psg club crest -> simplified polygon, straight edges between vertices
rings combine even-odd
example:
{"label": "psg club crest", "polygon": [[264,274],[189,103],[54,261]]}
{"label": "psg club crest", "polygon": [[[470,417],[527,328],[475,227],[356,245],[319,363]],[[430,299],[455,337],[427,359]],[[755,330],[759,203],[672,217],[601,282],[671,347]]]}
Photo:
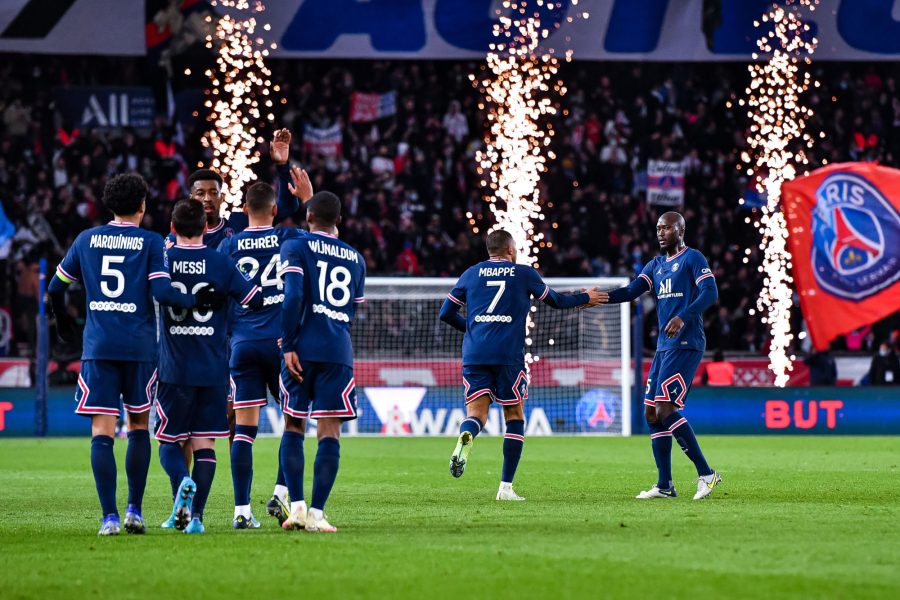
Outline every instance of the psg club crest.
{"label": "psg club crest", "polygon": [[816,190],[816,205],[812,215],[812,248],[811,255],[812,269],[817,283],[822,289],[839,298],[850,300],[862,300],[893,284],[900,278],[900,215],[879,189],[862,176],[844,172],[831,175],[825,178]]}
{"label": "psg club crest", "polygon": [[581,398],[576,406],[576,419],[580,432],[604,432],[611,429],[616,421],[621,404],[619,397],[611,392],[601,389],[594,389],[586,392]]}

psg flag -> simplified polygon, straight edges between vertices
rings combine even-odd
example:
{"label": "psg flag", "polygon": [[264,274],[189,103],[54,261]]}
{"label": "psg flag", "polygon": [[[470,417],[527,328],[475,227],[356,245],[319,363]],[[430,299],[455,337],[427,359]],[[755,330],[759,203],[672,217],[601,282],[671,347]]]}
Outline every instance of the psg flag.
{"label": "psg flag", "polygon": [[794,277],[802,308],[815,347],[823,351],[836,337],[877,321],[900,309],[900,171],[870,163],[841,163],[816,170],[808,175],[782,184],[782,200],[789,233],[788,242],[792,257]]}

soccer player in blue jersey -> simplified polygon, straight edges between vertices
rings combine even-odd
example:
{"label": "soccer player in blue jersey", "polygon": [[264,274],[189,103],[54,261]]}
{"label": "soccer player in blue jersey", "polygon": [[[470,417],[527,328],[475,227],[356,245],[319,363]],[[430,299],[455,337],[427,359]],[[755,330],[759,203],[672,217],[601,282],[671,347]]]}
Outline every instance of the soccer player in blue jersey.
{"label": "soccer player in blue jersey", "polygon": [[[251,512],[250,499],[253,464],[252,448],[258,432],[260,409],[267,404],[267,389],[277,399],[280,395],[278,383],[281,365],[281,351],[278,344],[281,334],[282,304],[284,297],[284,285],[280,276],[280,250],[286,241],[307,235],[303,229],[272,227],[277,212],[276,193],[270,185],[260,182],[248,188],[243,209],[249,220],[249,225],[244,231],[224,240],[217,250],[227,255],[262,290],[264,307],[257,312],[237,305],[232,306],[231,351],[229,364],[236,424],[231,449],[231,461],[235,503],[234,528],[243,529],[255,523]],[[282,524],[289,514],[288,491],[280,467],[275,490],[267,506],[268,512]],[[298,185],[295,189],[304,202],[312,196],[312,185]]]}
{"label": "soccer player in blue jersey", "polygon": [[[243,211],[233,211],[226,217],[222,217],[220,212],[221,206],[225,199],[223,177],[212,169],[200,169],[190,175],[188,181],[190,197],[203,203],[207,221],[207,231],[203,235],[203,243],[214,250],[223,240],[244,230],[248,225],[248,216]],[[301,203],[292,192],[299,184],[298,179],[306,184],[310,183],[305,171],[296,168],[292,174],[288,161],[291,133],[286,129],[277,130],[270,145],[270,156],[275,164],[280,184],[278,192],[278,210],[275,223],[294,215]],[[175,233],[168,235],[167,243],[169,247],[175,243]]]}
{"label": "soccer player in blue jersey", "polygon": [[[226,408],[228,391],[227,378],[228,369],[226,352],[229,312],[227,306],[216,310],[189,310],[169,308],[163,311],[158,392],[156,402],[158,420],[155,436],[160,443],[160,460],[176,491],[171,519],[175,528],[188,533],[203,533],[203,513],[216,469],[215,439],[229,437]],[[203,205],[194,199],[177,202],[171,215],[177,242],[167,253],[173,286],[195,293],[207,287],[213,287],[226,293],[239,305],[253,309],[261,308],[263,303],[259,288],[242,273],[231,258],[208,247],[201,242],[206,223]],[[186,444],[193,446],[194,472],[189,475],[181,446]]]}
{"label": "soccer player in blue jersey", "polygon": [[[357,304],[364,301],[365,261],[361,254],[337,238],[337,227],[340,222],[341,202],[330,192],[318,192],[307,204],[308,236],[285,242],[280,251],[285,294],[282,319],[283,339],[283,365],[280,379],[285,422],[280,458],[291,498],[290,516],[282,525],[284,529],[304,529],[310,532],[337,532],[324,515],[324,509],[337,475],[340,457],[339,439],[342,422],[357,418],[357,408],[350,329],[354,318]],[[304,456],[302,447],[308,418],[317,419],[318,448],[315,460],[311,500],[308,512],[303,493]]]}
{"label": "soccer player in blue jersey", "polygon": [[[556,309],[596,306],[602,298],[598,290],[587,290],[574,294],[560,294],[550,288],[533,267],[516,264],[517,252],[514,240],[507,231],[497,230],[488,234],[486,241],[489,260],[476,264],[463,273],[440,309],[440,320],[465,333],[463,344],[463,378],[467,417],[461,424],[459,438],[450,460],[450,473],[459,478],[464,472],[474,441],[486,422],[491,401],[496,402],[502,407],[506,428],[503,449],[503,468],[496,500],[525,500],[513,490],[512,484],[524,444],[525,425],[524,402],[527,397],[528,379],[525,370],[524,348],[526,319],[534,297]],[[465,320],[457,313],[464,304],[468,308]]]}
{"label": "soccer player in blue jersey", "polygon": [[147,185],[139,175],[130,173],[113,177],[105,185],[102,201],[115,217],[110,223],[84,231],[77,238],[58,268],[48,288],[60,338],[67,339],[74,337],[73,325],[65,310],[65,296],[68,285],[80,280],[86,292],[87,321],[84,329],[82,363],[76,392],[77,414],[90,416],[92,433],[91,463],[104,519],[99,535],[117,535],[121,528],[116,502],[117,467],[113,451],[115,428],[122,402],[127,413],[128,441],[125,464],[129,491],[124,527],[128,533],[145,533],[141,507],[150,461],[149,414],[157,379],[156,361],[158,352],[154,298],[162,304],[190,309],[196,306],[222,305],[224,297],[213,289],[180,291],[171,285],[161,236],[138,227],[144,215]]}
{"label": "soccer player in blue jersey", "polygon": [[651,444],[658,471],[657,484],[637,495],[637,499],[674,498],[677,494],[672,476],[671,455],[673,436],[696,468],[698,475],[696,500],[706,498],[721,481],[720,475],[709,467],[690,424],[680,412],[706,347],[702,313],[718,298],[715,279],[704,256],[699,251],[687,247],[684,242],[685,221],[678,212],[666,212],[657,221],[657,239],[664,255],[657,256],[646,265],[638,277],[626,287],[604,293],[604,301],[619,303],[631,301],[648,291],[655,292],[660,335],[645,389],[645,414],[651,433]]}

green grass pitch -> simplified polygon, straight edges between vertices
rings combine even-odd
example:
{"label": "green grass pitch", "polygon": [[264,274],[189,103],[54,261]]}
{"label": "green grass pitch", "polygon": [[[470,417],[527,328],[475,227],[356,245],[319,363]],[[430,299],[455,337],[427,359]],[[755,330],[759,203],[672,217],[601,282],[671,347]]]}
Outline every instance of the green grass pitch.
{"label": "green grass pitch", "polygon": [[[597,598],[897,598],[900,594],[900,437],[700,437],[711,464],[723,473],[724,482],[707,501],[693,502],[693,469],[676,445],[673,455],[679,499],[639,502],[631,497],[656,479],[647,438],[528,438],[516,485],[527,503],[494,502],[501,461],[501,439],[479,438],[467,472],[459,481],[449,475],[447,465],[452,439],[344,439],[341,470],[327,513],[340,530],[336,535],[282,532],[263,510],[275,476],[277,439],[262,439],[255,445],[254,512],[264,525],[256,531],[233,531],[231,479],[225,443],[218,446],[218,472],[206,515],[207,535],[194,537],[156,528],[170,510],[169,490],[155,450],[143,511],[151,529],[147,535],[98,539],[99,510],[89,466],[88,439],[0,440],[0,598],[28,597],[283,598],[293,597],[464,598],[586,597]],[[124,440],[117,440],[120,511],[125,502]],[[312,471],[313,440],[307,440],[307,495]]]}

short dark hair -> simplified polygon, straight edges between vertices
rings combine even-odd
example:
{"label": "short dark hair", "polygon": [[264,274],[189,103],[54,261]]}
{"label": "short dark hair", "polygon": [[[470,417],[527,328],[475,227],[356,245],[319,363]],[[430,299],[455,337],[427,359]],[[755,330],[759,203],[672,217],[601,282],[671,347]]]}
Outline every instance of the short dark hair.
{"label": "short dark hair", "polygon": [[144,179],[137,173],[125,173],[114,176],[108,180],[104,188],[102,199],[103,204],[115,215],[124,216],[134,215],[138,212],[148,193],[148,186]]}
{"label": "short dark hair", "polygon": [[203,234],[207,221],[203,203],[197,200],[191,199],[185,199],[177,202],[174,206],[172,213],[172,225],[176,234],[185,237],[191,238],[199,236]]}
{"label": "short dark hair", "polygon": [[316,192],[307,203],[307,211],[314,215],[318,224],[326,227],[333,226],[337,224],[341,214],[341,200],[334,194],[327,191]]}
{"label": "short dark hair", "polygon": [[195,171],[189,176],[188,183],[188,187],[192,188],[195,182],[200,181],[206,181],[211,180],[216,181],[220,188],[224,185],[224,181],[221,175],[215,171],[210,169],[200,169]]}
{"label": "short dark hair", "polygon": [[505,251],[514,241],[512,235],[505,230],[494,230],[486,236],[486,246],[489,255],[496,255]]}
{"label": "short dark hair", "polygon": [[251,214],[258,215],[265,213],[271,210],[271,206],[276,203],[276,193],[273,187],[267,183],[263,182],[257,182],[248,189],[245,202],[248,210]]}

